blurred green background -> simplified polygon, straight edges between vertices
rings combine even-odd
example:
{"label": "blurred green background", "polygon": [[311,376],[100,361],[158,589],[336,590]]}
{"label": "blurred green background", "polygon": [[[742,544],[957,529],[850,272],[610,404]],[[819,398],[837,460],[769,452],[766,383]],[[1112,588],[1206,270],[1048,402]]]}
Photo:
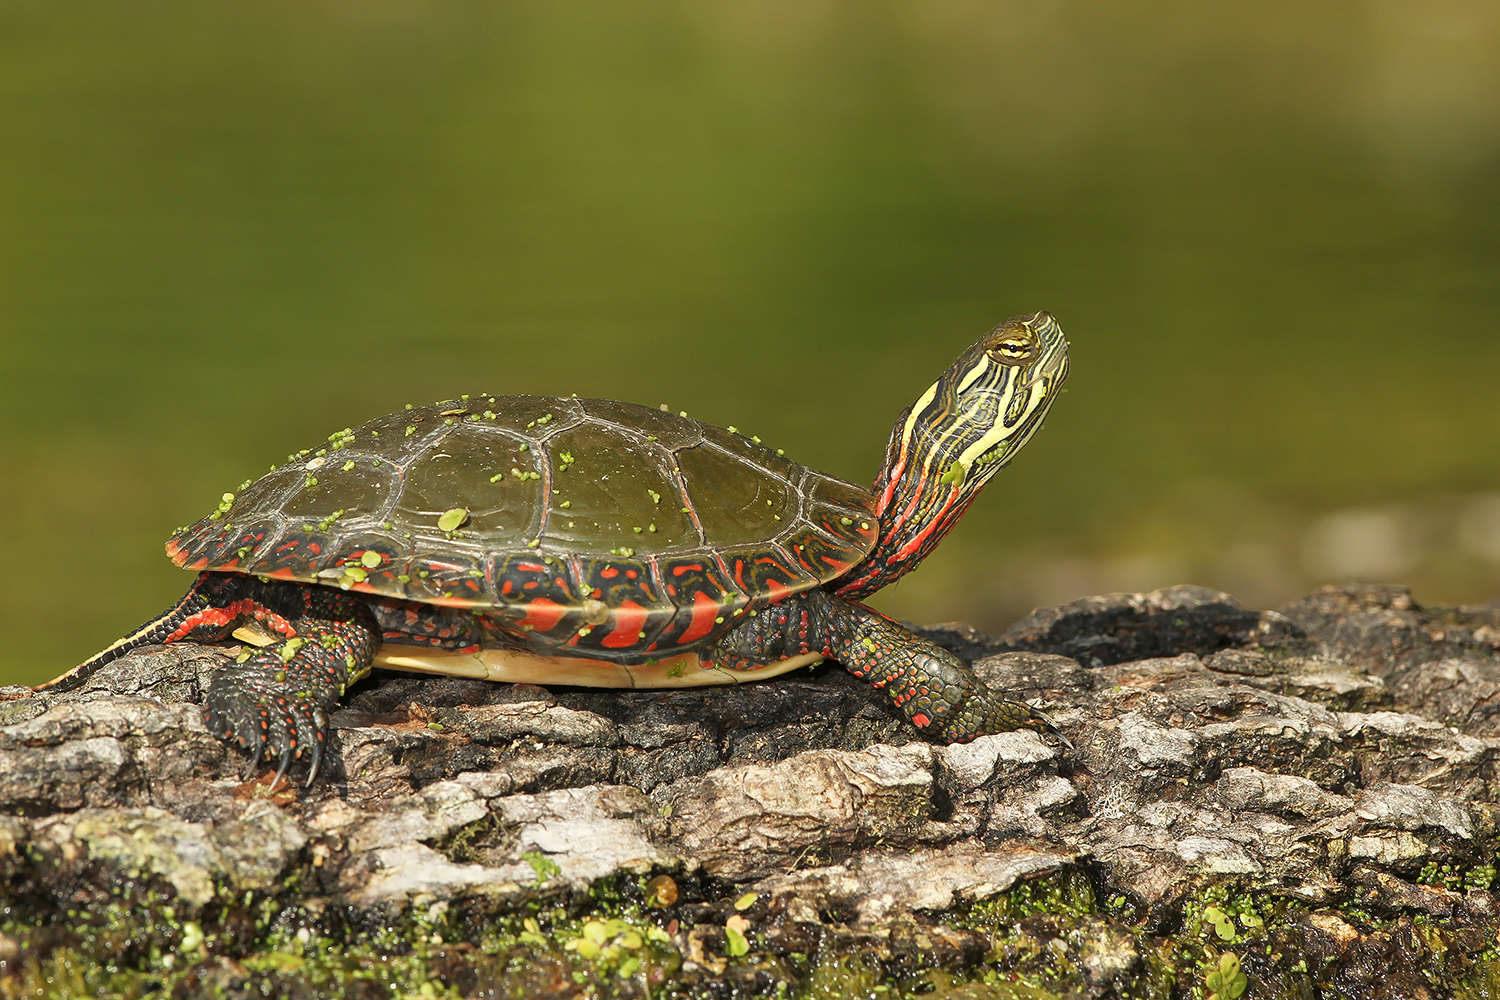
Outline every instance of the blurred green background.
{"label": "blurred green background", "polygon": [[1033,607],[1099,592],[1200,582],[1268,607],[1330,580],[1411,582],[1425,602],[1485,601],[1500,592],[1500,8],[1488,0],[1329,3],[1164,1],[571,3],[372,0],[56,4],[15,0],[0,7],[0,532],[0,681],[41,681],[80,660],[179,597],[189,579],[161,554],[169,531],[210,511],[221,493],[333,431],[405,404],[475,391],[601,395],[658,403],[752,431],[801,460],[863,484],[872,477],[894,416],[977,335],[1007,315],[1048,308],[1073,342],[1073,377],[1042,435],[990,488],[949,542],[880,604],[901,617],[999,627]]}

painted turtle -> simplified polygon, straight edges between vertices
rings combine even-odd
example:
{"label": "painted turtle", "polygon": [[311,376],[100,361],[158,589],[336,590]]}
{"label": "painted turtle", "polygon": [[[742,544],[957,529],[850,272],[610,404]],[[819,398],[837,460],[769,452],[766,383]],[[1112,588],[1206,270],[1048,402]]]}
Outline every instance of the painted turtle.
{"label": "painted turtle", "polygon": [[478,395],[398,412],[333,436],[223,500],[215,512],[176,533],[166,546],[172,560],[200,574],[181,602],[41,690],[76,688],[96,668],[141,646],[185,639],[214,642],[234,633],[268,645],[215,674],[205,702],[210,730],[249,748],[251,770],[269,750],[282,772],[306,751],[315,778],[327,733],[326,709],[373,665],[491,679],[596,686],[681,686],[767,677],[830,657],[883,691],[917,728],[952,743],[1044,721],[1036,712],[985,687],[959,658],[857,602],[912,569],[930,552],[984,485],[1038,429],[1068,371],[1065,337],[1049,313],[1011,319],[982,337],[898,419],[872,492],[806,468],[745,435],[650,407],[611,400]]}

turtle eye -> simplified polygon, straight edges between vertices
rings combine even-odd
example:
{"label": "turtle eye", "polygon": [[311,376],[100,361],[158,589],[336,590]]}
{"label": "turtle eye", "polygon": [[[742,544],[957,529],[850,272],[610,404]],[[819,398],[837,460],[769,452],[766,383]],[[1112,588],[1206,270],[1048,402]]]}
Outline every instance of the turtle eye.
{"label": "turtle eye", "polygon": [[1040,351],[1040,342],[1035,332],[1024,326],[1016,324],[1005,326],[995,332],[996,338],[986,349],[987,356],[996,363],[1009,366],[1022,366],[1035,360]]}

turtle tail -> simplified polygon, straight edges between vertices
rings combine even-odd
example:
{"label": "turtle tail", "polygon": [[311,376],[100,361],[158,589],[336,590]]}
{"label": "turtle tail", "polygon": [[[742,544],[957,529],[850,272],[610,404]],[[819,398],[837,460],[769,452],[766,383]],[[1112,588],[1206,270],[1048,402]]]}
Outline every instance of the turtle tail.
{"label": "turtle tail", "polygon": [[183,598],[170,608],[64,674],[33,688],[37,692],[58,693],[73,690],[83,685],[99,668],[145,646],[172,642],[190,636],[201,639],[218,639],[232,630],[233,622],[205,620],[225,618],[212,596],[218,588],[207,573],[201,575]]}

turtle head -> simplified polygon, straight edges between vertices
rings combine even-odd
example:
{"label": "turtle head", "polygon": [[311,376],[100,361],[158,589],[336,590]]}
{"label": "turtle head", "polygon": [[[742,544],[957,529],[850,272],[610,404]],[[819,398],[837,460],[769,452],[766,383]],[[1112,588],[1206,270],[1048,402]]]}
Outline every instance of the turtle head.
{"label": "turtle head", "polygon": [[837,592],[852,599],[868,595],[910,571],[934,548],[993,475],[1013,458],[1040,426],[1068,373],[1067,342],[1059,325],[1048,312],[1008,319],[974,344],[900,416],[892,432],[882,469],[874,484],[881,533],[869,557],[851,572]]}

